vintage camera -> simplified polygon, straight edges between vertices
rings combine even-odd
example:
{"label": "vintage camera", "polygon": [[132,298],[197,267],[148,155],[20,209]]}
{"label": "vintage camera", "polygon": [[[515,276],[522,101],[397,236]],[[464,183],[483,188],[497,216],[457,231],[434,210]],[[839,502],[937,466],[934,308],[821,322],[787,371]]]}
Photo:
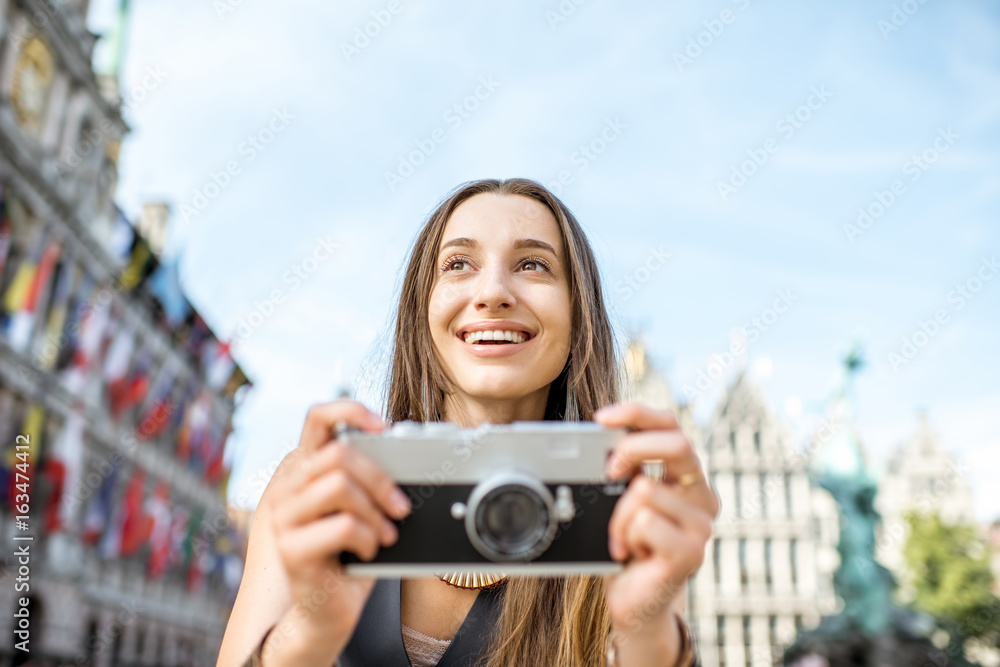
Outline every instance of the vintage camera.
{"label": "vintage camera", "polygon": [[403,421],[377,435],[345,430],[337,436],[378,463],[411,499],[413,512],[397,524],[400,539],[392,546],[380,549],[375,559],[366,563],[350,553],[340,554],[349,574],[389,577],[429,576],[449,571],[547,576],[617,572],[623,566],[609,557],[607,528],[614,507],[625,488],[624,482],[610,482],[605,475],[605,462],[626,430],[606,428],[594,422],[521,422],[464,429],[447,422],[422,423]]}

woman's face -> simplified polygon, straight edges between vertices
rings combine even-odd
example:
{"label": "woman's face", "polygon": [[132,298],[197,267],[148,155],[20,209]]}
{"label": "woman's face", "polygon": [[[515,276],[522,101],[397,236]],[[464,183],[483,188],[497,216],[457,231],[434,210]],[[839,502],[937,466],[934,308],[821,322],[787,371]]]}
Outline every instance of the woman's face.
{"label": "woman's face", "polygon": [[525,196],[478,194],[457,207],[446,224],[438,251],[435,279],[429,302],[429,322],[432,339],[442,367],[455,386],[455,395],[449,398],[466,403],[471,399],[484,404],[525,399],[544,410],[549,386],[566,365],[570,346],[571,310],[566,262],[561,234],[554,216],[546,206]]}

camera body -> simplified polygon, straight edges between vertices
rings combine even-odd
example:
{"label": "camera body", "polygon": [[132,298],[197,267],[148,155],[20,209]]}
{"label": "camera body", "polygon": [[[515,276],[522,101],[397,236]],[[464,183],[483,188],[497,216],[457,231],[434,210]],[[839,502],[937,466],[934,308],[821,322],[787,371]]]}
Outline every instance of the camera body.
{"label": "camera body", "polygon": [[376,461],[397,483],[413,504],[411,515],[396,523],[400,538],[391,546],[381,548],[373,561],[362,561],[348,552],[339,556],[349,574],[385,577],[421,577],[453,571],[545,576],[612,573],[623,567],[609,556],[607,527],[614,508],[626,484],[607,480],[605,464],[625,430],[606,428],[594,422],[519,422],[464,429],[449,422],[422,423],[403,421],[377,435],[348,430],[339,432],[338,438]]}

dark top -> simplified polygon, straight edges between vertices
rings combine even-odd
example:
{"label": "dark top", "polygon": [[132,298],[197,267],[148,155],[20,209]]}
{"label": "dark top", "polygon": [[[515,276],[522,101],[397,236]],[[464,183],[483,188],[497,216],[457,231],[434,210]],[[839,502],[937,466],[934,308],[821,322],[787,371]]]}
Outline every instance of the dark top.
{"label": "dark top", "polygon": [[[352,636],[338,662],[338,667],[411,667],[403,642],[400,612],[400,579],[378,579],[375,584]],[[438,667],[472,667],[485,651],[500,610],[505,584],[481,590],[467,615],[438,664]]]}

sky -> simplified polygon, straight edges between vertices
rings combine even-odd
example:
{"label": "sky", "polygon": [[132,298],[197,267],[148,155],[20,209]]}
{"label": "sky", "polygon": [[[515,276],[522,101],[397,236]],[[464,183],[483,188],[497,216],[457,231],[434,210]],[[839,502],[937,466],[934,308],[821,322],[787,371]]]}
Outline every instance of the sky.
{"label": "sky", "polygon": [[[805,439],[821,408],[840,359],[853,339],[863,340],[869,363],[857,379],[858,425],[864,445],[877,461],[913,435],[921,409],[971,479],[979,519],[1000,518],[1000,362],[1000,8],[986,0],[849,1],[823,4],[770,0],[611,3],[606,0],[445,4],[400,0],[333,4],[316,0],[134,0],[121,85],[132,132],[121,150],[118,202],[133,219],[147,201],[166,201],[173,207],[166,254],[177,258],[189,298],[221,338],[233,338],[236,358],[255,384],[239,407],[227,455],[234,465],[229,501],[251,508],[279,459],[296,444],[307,407],[348,390],[375,410],[390,318],[408,249],[426,216],[458,184],[483,177],[537,179],[558,193],[580,220],[598,257],[609,307],[620,341],[638,334],[677,395],[707,419],[732,376],[745,367],[788,430]],[[108,30],[116,1],[93,0],[89,26],[96,32]],[[740,326],[746,330],[747,353],[726,357]]]}

